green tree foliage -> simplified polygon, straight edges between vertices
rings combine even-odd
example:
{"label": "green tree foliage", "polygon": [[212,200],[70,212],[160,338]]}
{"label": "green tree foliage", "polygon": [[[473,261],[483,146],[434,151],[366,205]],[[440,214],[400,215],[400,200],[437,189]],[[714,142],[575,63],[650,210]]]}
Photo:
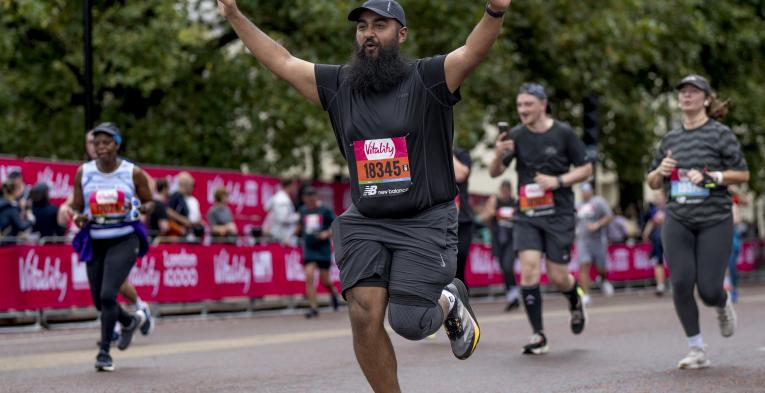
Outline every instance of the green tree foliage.
{"label": "green tree foliage", "polygon": [[[583,96],[600,96],[601,161],[616,171],[624,185],[622,198],[635,199],[661,130],[678,125],[672,85],[684,75],[691,72],[709,76],[714,88],[733,103],[731,114],[723,121],[737,130],[753,172],[752,187],[762,190],[765,124],[765,0],[675,0],[517,0],[506,18],[504,32],[488,59],[466,83],[456,112],[457,144],[469,147],[486,140],[483,125],[500,120],[517,121],[514,102],[518,84],[531,79],[549,87],[555,116],[580,128]],[[97,119],[115,121],[125,128],[131,157],[144,162],[237,168],[242,162],[259,172],[277,174],[323,152],[338,154],[326,114],[301,98],[247,54],[227,24],[216,15],[213,0],[127,2],[111,0],[93,0],[94,83]],[[81,156],[83,123],[82,1],[0,0],[0,153],[75,159]],[[353,49],[354,26],[344,18],[357,1],[275,0],[239,0],[240,7],[253,21],[297,56],[316,63],[341,63],[348,60]],[[410,58],[446,53],[461,45],[483,12],[483,1],[404,0],[411,34],[403,49]]]}

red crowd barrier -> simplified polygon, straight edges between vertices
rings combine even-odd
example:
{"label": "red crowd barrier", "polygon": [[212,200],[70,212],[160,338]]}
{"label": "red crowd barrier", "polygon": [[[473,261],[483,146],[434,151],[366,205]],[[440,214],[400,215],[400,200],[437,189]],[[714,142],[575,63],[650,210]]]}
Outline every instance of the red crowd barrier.
{"label": "red crowd barrier", "polygon": [[[146,256],[138,260],[129,277],[142,299],[148,302],[175,303],[188,303],[234,297],[286,296],[304,294],[304,278],[301,249],[276,245],[241,246],[221,245],[168,244],[154,247]],[[85,263],[81,263],[69,245],[46,245],[42,246],[13,246],[0,248],[0,311],[89,306],[92,302],[90,296]],[[336,283],[339,278],[339,273],[333,264],[331,276]],[[319,293],[325,290],[319,286]]]}
{"label": "red crowd barrier", "polygon": [[[302,264],[302,252],[299,248],[276,245],[238,246],[226,245],[167,244],[153,247],[148,255],[138,260],[129,277],[142,299],[149,302],[172,303],[188,303],[234,297],[290,296],[304,294],[304,276]],[[34,246],[10,246],[0,248],[0,311],[91,306],[85,263],[79,262],[70,245],[38,245]],[[616,281],[642,280],[653,277],[652,262],[648,260],[648,245],[641,244],[635,246],[613,245],[609,251],[609,279]],[[503,283],[502,273],[488,245],[472,244],[465,278],[472,287],[484,287]],[[758,242],[744,242],[737,266],[740,271],[752,271],[762,254],[762,244]],[[337,284],[339,277],[337,268],[332,264],[331,277]],[[579,270],[575,257],[570,266],[571,271]]]}
{"label": "red crowd barrier", "polygon": [[[650,279],[654,277],[653,267],[655,262],[649,259],[650,251],[650,244],[638,244],[630,246],[621,244],[609,245],[608,256],[608,280],[616,282]],[[499,265],[493,257],[489,246],[481,244],[473,244],[470,251],[466,273],[466,280],[470,286],[481,287],[503,284],[503,275]],[[763,259],[763,243],[758,241],[744,241],[742,245],[737,264],[738,270],[744,272],[753,271],[757,262]],[[575,248],[572,252],[572,261],[569,265],[569,270],[575,273],[579,271],[577,254]],[[518,261],[515,262],[516,282],[520,282],[520,271]],[[542,268],[542,283],[548,283],[543,263]]]}

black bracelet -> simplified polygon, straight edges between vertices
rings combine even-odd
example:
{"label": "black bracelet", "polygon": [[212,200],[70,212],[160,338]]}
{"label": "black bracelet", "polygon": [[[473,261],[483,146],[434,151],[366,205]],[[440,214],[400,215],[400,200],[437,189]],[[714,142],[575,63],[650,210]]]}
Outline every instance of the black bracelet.
{"label": "black bracelet", "polygon": [[506,11],[503,11],[497,12],[491,9],[489,3],[486,4],[486,8],[485,10],[488,15],[495,18],[502,18],[504,15]]}

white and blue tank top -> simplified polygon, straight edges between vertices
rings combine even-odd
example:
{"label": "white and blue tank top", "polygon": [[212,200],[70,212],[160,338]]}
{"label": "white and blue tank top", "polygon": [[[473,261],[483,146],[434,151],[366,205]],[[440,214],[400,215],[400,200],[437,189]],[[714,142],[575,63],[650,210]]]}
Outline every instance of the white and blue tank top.
{"label": "white and blue tank top", "polygon": [[91,161],[83,165],[81,184],[82,188],[85,208],[84,213],[91,221],[90,235],[94,239],[109,239],[122,237],[135,231],[131,223],[139,219],[138,202],[133,178],[134,164],[122,159],[119,167],[111,173],[104,173],[99,170],[95,161]]}

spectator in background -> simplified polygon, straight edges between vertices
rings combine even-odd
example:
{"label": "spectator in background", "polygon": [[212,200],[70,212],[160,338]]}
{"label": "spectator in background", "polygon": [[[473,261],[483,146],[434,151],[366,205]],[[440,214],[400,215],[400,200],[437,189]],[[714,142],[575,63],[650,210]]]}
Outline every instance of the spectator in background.
{"label": "spectator in background", "polygon": [[577,206],[577,237],[576,248],[580,268],[579,275],[579,283],[584,292],[582,300],[587,305],[590,301],[590,272],[593,262],[596,267],[598,276],[601,280],[602,292],[607,296],[612,296],[614,292],[613,285],[607,280],[607,266],[608,250],[607,227],[613,216],[611,209],[607,202],[601,197],[593,194],[593,188],[591,184],[586,182],[581,184],[580,188],[582,200]]}
{"label": "spectator in background", "polygon": [[57,221],[58,207],[50,202],[49,197],[49,187],[44,183],[39,183],[31,188],[29,197],[32,205],[31,210],[34,217],[34,223],[32,231],[39,234],[41,238],[45,237],[64,236],[66,231],[64,227],[60,226]]}
{"label": "spectator in background", "polygon": [[612,220],[608,223],[607,231],[609,243],[614,244],[624,244],[628,239],[628,233],[626,219],[622,213],[621,207],[617,205],[613,207],[614,216]]}
{"label": "spectator in background", "polygon": [[338,307],[337,292],[330,278],[329,272],[331,265],[331,246],[330,242],[331,232],[330,227],[335,218],[335,214],[328,208],[322,205],[317,197],[315,187],[308,186],[303,189],[303,204],[299,210],[300,220],[295,232],[303,238],[303,258],[305,277],[305,286],[310,308],[306,314],[306,318],[313,318],[319,315],[314,279],[316,270],[318,267],[320,283],[330,292],[332,306],[336,311]]}
{"label": "spectator in background", "polygon": [[147,217],[147,225],[150,235],[154,237],[159,236],[179,236],[184,234],[183,227],[176,223],[174,233],[171,229],[170,221],[168,217],[168,212],[167,203],[169,195],[169,186],[167,180],[163,179],[158,179],[155,183],[156,191],[153,208]]}
{"label": "spectator in background", "polygon": [[204,228],[201,221],[202,217],[198,201],[193,195],[195,184],[194,178],[188,172],[182,171],[176,177],[178,188],[170,197],[168,203],[168,207],[179,214],[171,218],[186,229],[186,235],[192,235],[200,239],[204,234]]}
{"label": "spectator in background", "polygon": [[207,217],[207,221],[213,237],[225,238],[225,241],[235,241],[238,234],[238,230],[231,211],[229,207],[229,195],[227,189],[223,187],[219,187],[214,192],[214,196],[215,204],[208,210]]}
{"label": "spectator in background", "polygon": [[8,174],[7,181],[12,182],[15,188],[14,195],[15,200],[23,212],[25,209],[28,195],[27,192],[28,191],[23,179],[22,173],[18,171],[14,171]]}
{"label": "spectator in background", "polygon": [[625,227],[627,230],[627,244],[633,244],[634,240],[639,239],[641,234],[640,229],[638,212],[638,208],[633,204],[629,204],[625,210]]}
{"label": "spectator in background", "polygon": [[663,191],[658,190],[654,192],[654,200],[650,209],[648,219],[642,235],[643,241],[650,242],[651,246],[651,250],[649,257],[654,263],[654,274],[656,283],[655,296],[663,296],[666,289],[666,276],[664,266],[664,254],[661,236],[661,232],[666,213],[666,199]]}
{"label": "spectator in background", "polygon": [[8,237],[13,238],[17,237],[32,226],[32,223],[26,219],[17,201],[19,194],[18,190],[19,186],[17,182],[9,177],[2,185],[0,195],[0,244],[12,244],[16,242],[16,239],[2,239]]}
{"label": "spectator in background", "polygon": [[300,218],[296,212],[292,197],[297,191],[298,183],[291,179],[282,179],[280,183],[282,188],[266,203],[266,210],[267,214],[264,223],[264,234],[283,244],[295,244],[294,236],[297,224]]}

